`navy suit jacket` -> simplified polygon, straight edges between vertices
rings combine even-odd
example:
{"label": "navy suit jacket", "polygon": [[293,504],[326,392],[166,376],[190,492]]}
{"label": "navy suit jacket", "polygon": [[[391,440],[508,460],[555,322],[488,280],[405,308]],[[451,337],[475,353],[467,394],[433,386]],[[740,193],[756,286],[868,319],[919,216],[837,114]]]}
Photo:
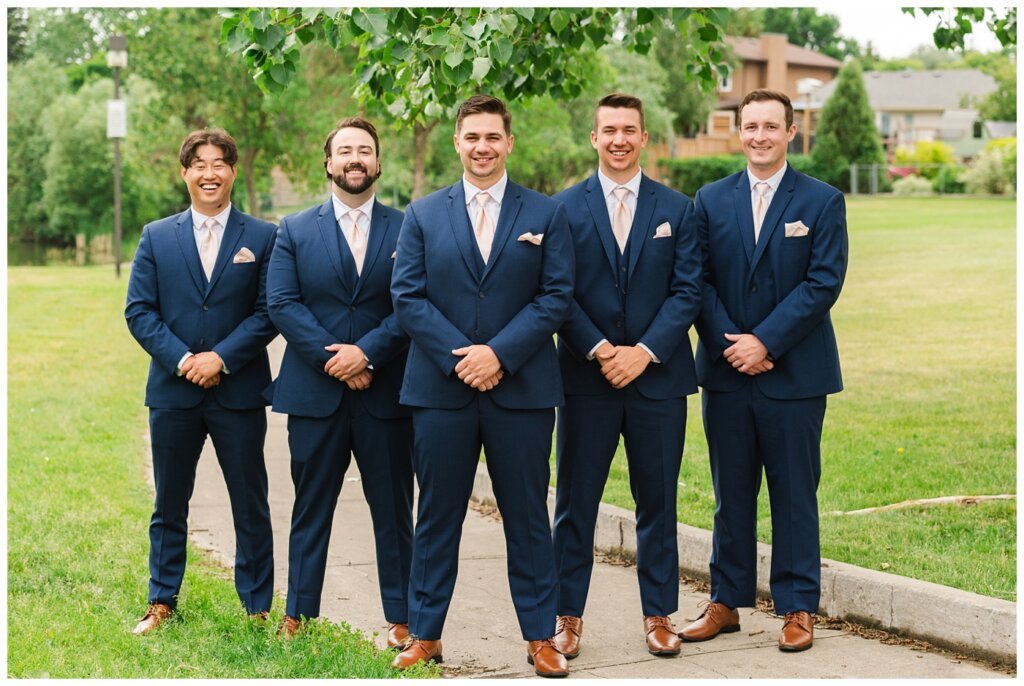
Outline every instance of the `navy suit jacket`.
{"label": "navy suit jacket", "polygon": [[[821,396],[843,390],[838,351],[829,311],[839,297],[847,269],[848,243],[844,195],[836,189],[788,167],[766,213],[758,242],[754,244],[750,186],[746,170],[703,187],[697,194],[695,218],[703,255],[703,307],[697,325],[699,336],[697,367],[700,385],[714,391],[737,390],[750,378],[766,396],[779,399],[794,399]],[[774,369],[752,377],[734,370],[721,354],[731,343],[724,338],[725,333],[754,333],[767,348],[774,361]],[[786,237],[785,225],[801,222],[809,229],[806,235]]]}
{"label": "navy suit jacket", "polygon": [[[488,344],[500,360],[505,376],[489,394],[496,404],[509,409],[538,409],[559,406],[564,400],[553,336],[566,317],[573,297],[574,259],[564,206],[548,197],[508,181],[488,262],[483,268],[468,214],[462,181],[416,201],[407,208],[399,242],[391,289],[399,322],[412,339],[401,397],[402,404],[454,410],[467,405],[478,392],[463,383],[453,369],[461,359],[450,351],[473,344]],[[527,233],[543,235],[540,245],[519,238]]]}
{"label": "navy suit jacket", "polygon": [[[267,405],[261,393],[271,380],[266,346],[277,334],[266,312],[266,275],[275,237],[274,225],[231,208],[211,279],[207,282],[196,246],[191,209],[144,226],[129,280],[125,315],[130,332],[151,357],[145,404],[152,408],[182,409],[197,406],[209,392],[228,409],[254,409]],[[207,391],[176,374],[177,365],[186,352],[198,353],[212,350],[221,357],[229,373],[222,375],[220,384]],[[234,261],[244,247],[253,254],[255,261]]]}
{"label": "navy suit jacket", "polygon": [[[688,332],[701,306],[701,263],[696,234],[692,220],[693,202],[687,197],[642,175],[637,200],[637,207],[627,248],[628,262],[626,275],[620,274],[619,255],[600,181],[597,174],[553,197],[566,205],[577,261],[576,288],[569,316],[559,332],[558,351],[566,394],[595,395],[613,390],[595,360],[587,360],[587,354],[604,338],[614,345],[646,345],[661,362],[651,364],[633,383],[641,394],[653,400],[680,397],[697,392],[696,374]],[[655,237],[658,228],[666,224],[671,235]]]}
{"label": "navy suit jacket", "polygon": [[390,289],[394,253],[403,213],[374,201],[362,274],[356,272],[355,262],[338,227],[331,198],[325,203],[288,216],[281,221],[268,275],[268,306],[271,319],[288,343],[273,393],[273,411],[310,417],[328,417],[337,410],[348,387],[325,372],[323,367],[334,354],[324,349],[335,342],[360,346],[373,368],[370,388],[359,392],[372,416],[385,419],[409,415],[409,411],[397,404],[409,340],[394,317]]}

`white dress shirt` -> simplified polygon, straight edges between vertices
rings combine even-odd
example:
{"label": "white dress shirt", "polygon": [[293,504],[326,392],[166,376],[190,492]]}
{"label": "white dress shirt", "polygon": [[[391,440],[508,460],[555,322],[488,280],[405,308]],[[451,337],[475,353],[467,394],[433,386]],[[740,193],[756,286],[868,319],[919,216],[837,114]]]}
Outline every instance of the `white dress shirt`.
{"label": "white dress shirt", "polygon": [[502,177],[493,185],[487,189],[479,189],[463,177],[464,190],[466,198],[467,210],[471,224],[475,235],[477,228],[476,224],[479,217],[480,205],[475,196],[482,191],[488,193],[489,197],[484,210],[496,231],[500,214],[501,205],[508,181],[507,173],[503,173]]}
{"label": "white dress shirt", "polygon": [[362,213],[359,220],[357,229],[362,233],[364,246],[368,244],[371,215],[376,194],[371,195],[369,199],[359,207],[350,207],[340,200],[336,195],[331,193],[336,220],[351,251],[352,219],[347,213],[353,210],[358,210]]}
{"label": "white dress shirt", "polygon": [[[618,187],[624,187],[630,191],[622,201],[629,210],[631,217],[635,217],[642,174],[642,170],[638,170],[635,176],[623,184],[613,181],[598,170],[598,177],[606,203],[610,224],[614,224],[614,217],[619,201],[614,192]],[[597,349],[607,342],[607,339],[602,339],[587,353],[587,360],[593,360]],[[647,352],[655,363],[660,363],[658,357],[643,343],[636,344]]]}
{"label": "white dress shirt", "polygon": [[[190,207],[193,220],[193,229],[197,250],[201,254],[204,235],[203,227],[208,218],[215,219],[216,224],[211,230],[217,238],[218,246],[222,246],[224,232],[232,206],[230,201],[224,210],[211,217],[200,212],[194,206]],[[176,372],[179,377],[183,374],[181,367],[185,360],[194,354],[188,350],[179,361]],[[222,370],[225,374],[229,373],[225,365]]]}

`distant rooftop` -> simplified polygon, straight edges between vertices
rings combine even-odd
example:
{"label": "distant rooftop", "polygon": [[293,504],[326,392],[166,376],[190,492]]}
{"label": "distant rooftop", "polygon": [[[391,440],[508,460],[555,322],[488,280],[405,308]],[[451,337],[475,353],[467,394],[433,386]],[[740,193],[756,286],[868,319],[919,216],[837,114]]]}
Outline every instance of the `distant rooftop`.
{"label": "distant rooftop", "polygon": [[[959,70],[899,71],[865,72],[864,79],[870,106],[877,111],[931,111],[959,110],[963,107],[962,97],[967,96],[977,104],[984,96],[997,89],[996,81],[990,76],[976,69]],[[823,86],[815,96],[815,100],[824,101],[830,97],[836,86],[838,80],[834,80]]]}
{"label": "distant rooftop", "polygon": [[[825,67],[833,68],[838,70],[843,65],[840,61],[812,50],[800,47],[787,43],[785,58],[788,64],[797,65]],[[734,50],[737,56],[744,60],[755,61],[767,61],[767,55],[763,43],[762,37],[735,37],[727,36],[726,41]]]}

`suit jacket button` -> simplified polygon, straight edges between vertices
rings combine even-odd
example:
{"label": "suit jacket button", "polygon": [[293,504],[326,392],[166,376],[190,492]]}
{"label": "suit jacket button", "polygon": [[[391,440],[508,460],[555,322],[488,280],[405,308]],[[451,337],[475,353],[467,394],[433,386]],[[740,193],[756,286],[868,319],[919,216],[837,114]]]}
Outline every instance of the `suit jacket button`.
{"label": "suit jacket button", "polygon": [[350,306],[350,311],[356,311],[356,307],[354,306]]}
{"label": "suit jacket button", "polygon": [[616,323],[615,324],[617,328],[621,328],[623,326],[623,322],[620,320],[621,321],[616,321]]}
{"label": "suit jacket button", "polygon": [[209,306],[205,305],[203,305],[203,311],[207,311],[209,310]]}
{"label": "suit jacket button", "polygon": [[485,293],[483,292],[479,292],[479,297],[480,299],[484,299],[485,297]]}
{"label": "suit jacket button", "polygon": [[203,345],[205,340],[204,338],[201,338],[199,342],[201,346],[202,345]]}
{"label": "suit jacket button", "polygon": [[751,288],[751,292],[754,293],[756,293],[758,289],[757,285],[755,283]]}

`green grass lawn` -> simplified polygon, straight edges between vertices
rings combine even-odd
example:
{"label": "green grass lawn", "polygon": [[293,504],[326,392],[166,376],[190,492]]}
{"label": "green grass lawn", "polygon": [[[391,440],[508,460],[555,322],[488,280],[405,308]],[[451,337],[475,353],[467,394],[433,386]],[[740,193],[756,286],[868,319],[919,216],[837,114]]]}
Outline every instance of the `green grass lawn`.
{"label": "green grass lawn", "polygon": [[[148,358],[127,332],[122,313],[127,278],[116,282],[111,268],[31,267],[8,269],[8,675],[14,677],[88,678],[145,677],[341,677],[390,678],[398,675],[388,666],[392,657],[347,627],[323,623],[290,644],[273,636],[284,604],[276,600],[272,620],[262,627],[250,624],[234,591],[229,572],[192,547],[178,615],[156,634],[139,639],[128,633],[145,609],[148,574],[148,525],[152,502],[144,477],[143,457],[147,414],[142,405]],[[411,676],[438,675],[437,668],[419,669]]]}
{"label": "green grass lawn", "polygon": [[[1016,600],[1016,505],[1010,500],[971,506],[920,507],[877,514],[842,516],[824,514],[937,496],[1016,493],[1015,204],[1013,200],[945,197],[919,199],[854,198],[848,201],[850,264],[844,290],[833,312],[846,390],[829,398],[823,437],[823,473],[819,491],[822,556],[1010,600]],[[711,529],[715,504],[697,395],[690,397],[688,407],[687,443],[680,475],[679,504],[681,522]],[[620,446],[604,501],[632,509],[625,459]],[[771,542],[767,489],[763,486],[759,504],[759,540]]]}

